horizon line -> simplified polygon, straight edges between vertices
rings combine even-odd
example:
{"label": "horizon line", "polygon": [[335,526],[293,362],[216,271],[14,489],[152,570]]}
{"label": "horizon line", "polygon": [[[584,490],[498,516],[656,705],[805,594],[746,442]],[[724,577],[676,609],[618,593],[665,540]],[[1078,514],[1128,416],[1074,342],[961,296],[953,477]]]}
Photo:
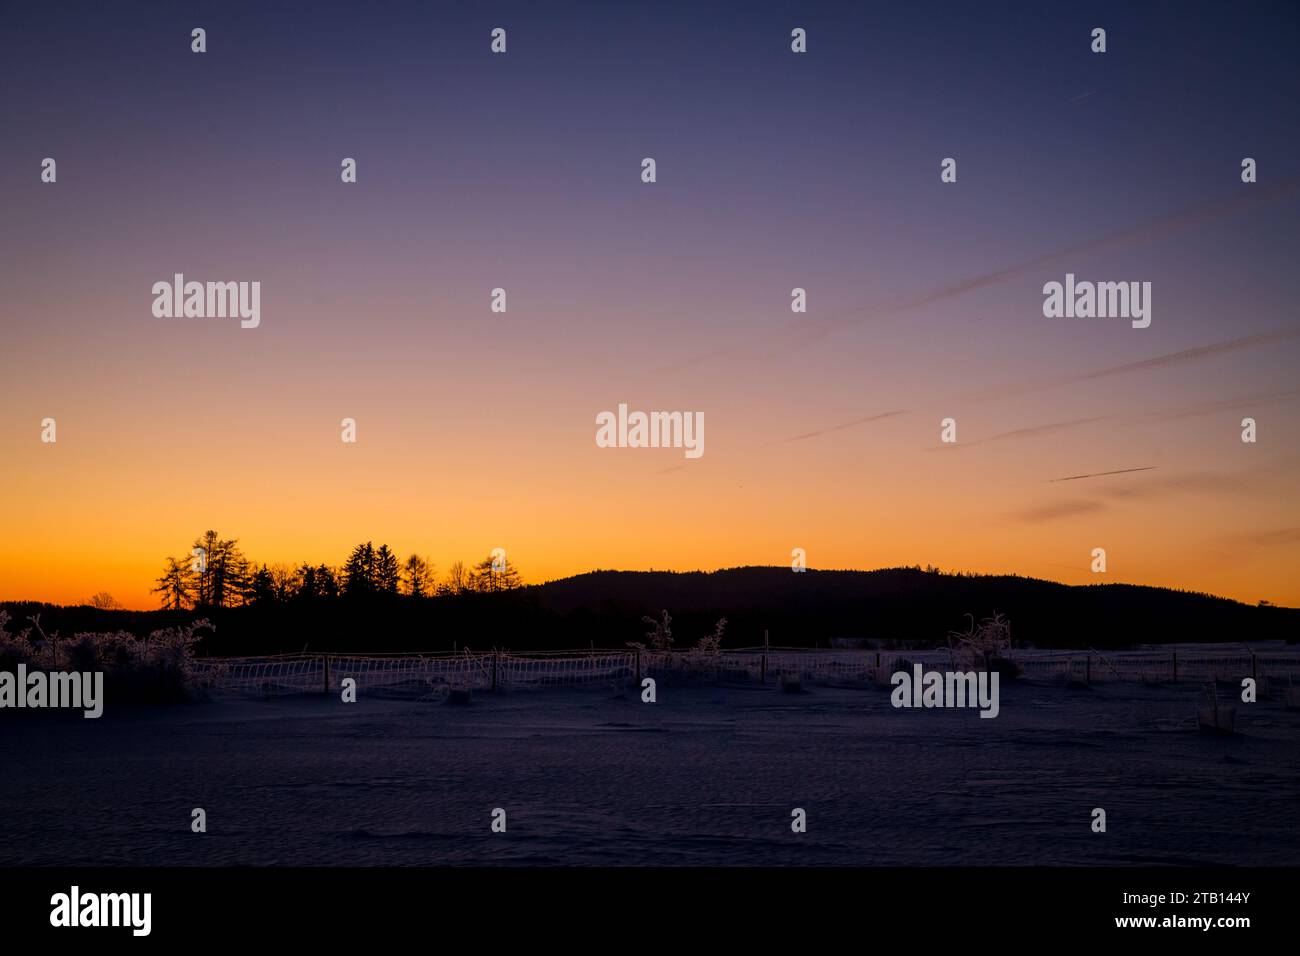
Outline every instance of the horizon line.
{"label": "horizon line", "polygon": [[[420,597],[430,599],[458,597],[465,593],[504,593],[508,590],[536,589],[597,574],[647,575],[652,574],[683,575],[711,575],[742,571],[781,571],[787,573],[875,574],[894,571],[908,571],[948,577],[1015,578],[1072,588],[1118,586],[1138,588],[1204,597],[1249,607],[1270,607],[1282,610],[1300,610],[1294,607],[1263,600],[1253,604],[1236,598],[1194,589],[1116,580],[1073,583],[1021,572],[994,572],[953,569],[947,570],[930,565],[884,565],[873,568],[816,568],[806,567],[796,570],[787,565],[736,565],[711,569],[697,568],[688,570],[616,568],[595,568],[537,582],[524,582],[517,588],[493,592],[434,593]],[[64,608],[87,608],[113,613],[143,613],[176,612],[175,608],[155,607],[124,607],[96,608],[87,602],[67,604],[33,598],[14,598],[0,597],[0,607],[11,604],[30,604]],[[187,611],[222,609],[233,609],[247,604],[183,609]],[[397,593],[388,597],[409,598],[413,595]],[[1089,570],[1083,567],[1071,568],[1080,574]]]}

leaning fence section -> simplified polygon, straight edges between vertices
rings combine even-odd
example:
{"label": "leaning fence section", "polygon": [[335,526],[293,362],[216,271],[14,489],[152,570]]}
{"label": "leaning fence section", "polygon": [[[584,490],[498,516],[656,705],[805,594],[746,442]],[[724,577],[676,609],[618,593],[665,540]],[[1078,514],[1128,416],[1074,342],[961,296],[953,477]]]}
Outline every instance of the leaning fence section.
{"label": "leaning fence section", "polygon": [[196,685],[209,692],[223,692],[245,696],[278,696],[325,690],[325,656],[294,655],[282,657],[252,658],[214,658],[195,660],[191,665],[191,674]]}
{"label": "leaning fence section", "polygon": [[195,683],[210,694],[244,696],[280,696],[313,692],[328,693],[339,691],[349,679],[364,693],[401,697],[435,697],[456,690],[478,691],[538,688],[606,683],[624,684],[638,674],[636,653],[611,651],[529,655],[501,653],[383,656],[329,654],[274,657],[203,659],[193,663]]}
{"label": "leaning fence section", "polygon": [[[827,650],[756,648],[718,651],[598,650],[520,654],[503,652],[413,655],[304,654],[266,657],[200,659],[192,664],[195,683],[211,694],[267,697],[339,691],[350,678],[362,693],[421,699],[439,697],[453,690],[490,691],[592,685],[626,686],[645,678],[715,682],[781,682],[858,685],[888,683],[891,674],[920,665],[929,670],[956,667],[947,650]],[[1022,678],[1086,683],[1112,681],[1159,683],[1189,681],[1238,683],[1245,677],[1300,686],[1300,649],[1268,653],[1170,652],[1024,651],[1010,657]]]}

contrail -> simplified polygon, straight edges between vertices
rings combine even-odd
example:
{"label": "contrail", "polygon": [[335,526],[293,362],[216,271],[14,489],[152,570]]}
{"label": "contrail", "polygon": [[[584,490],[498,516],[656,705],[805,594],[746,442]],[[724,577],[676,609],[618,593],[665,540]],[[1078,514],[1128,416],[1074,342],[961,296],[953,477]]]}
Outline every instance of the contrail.
{"label": "contrail", "polygon": [[1072,377],[1069,381],[1080,382],[1136,371],[1164,367],[1215,356],[1259,345],[1285,340],[1300,335],[1300,328],[1293,327],[1238,338],[1205,346],[1191,348],[1147,359],[1104,368]]}
{"label": "contrail", "polygon": [[[1272,201],[1287,198],[1300,191],[1300,177],[1269,186],[1256,185],[1226,197],[1196,204],[1106,236],[1085,241],[1008,267],[944,284],[925,292],[895,297],[822,319],[788,325],[780,351],[811,344],[839,328],[850,327],[872,319],[879,319],[903,313],[1029,274],[1061,261],[1076,261],[1100,252],[1140,242],[1150,241]],[[656,370],[660,372],[678,370],[724,355],[737,353],[743,349],[723,347]]]}
{"label": "contrail", "polygon": [[[1114,417],[1109,415],[1102,415],[1025,427],[995,434],[987,437],[948,446],[948,450],[955,450],[963,447],[967,448],[1002,440],[1028,438],[1043,434],[1057,432],[1105,420]],[[932,448],[937,452],[940,448]]]}
{"label": "contrail", "polygon": [[1176,411],[1171,411],[1144,416],[1144,421],[1169,421],[1244,408],[1250,408],[1260,405],[1300,397],[1300,388],[1272,392],[1260,393],[1199,404]]}
{"label": "contrail", "polygon": [[1049,483],[1070,481],[1088,478],[1098,477],[1154,470],[1158,466],[1146,466],[1144,467],[1132,468],[1109,471],[1097,473],[1090,473],[1048,480]]}
{"label": "contrail", "polygon": [[805,440],[859,425],[905,414],[906,410],[895,410],[861,418],[848,422],[797,435],[783,441],[790,442]]}
{"label": "contrail", "polygon": [[1080,374],[1007,385],[988,387],[965,393],[963,397],[975,400],[988,400],[1015,397],[1026,393],[1126,374],[1133,372],[1182,365],[1257,346],[1280,342],[1300,336],[1300,327],[1289,327],[1168,353],[1137,361],[1104,367]]}

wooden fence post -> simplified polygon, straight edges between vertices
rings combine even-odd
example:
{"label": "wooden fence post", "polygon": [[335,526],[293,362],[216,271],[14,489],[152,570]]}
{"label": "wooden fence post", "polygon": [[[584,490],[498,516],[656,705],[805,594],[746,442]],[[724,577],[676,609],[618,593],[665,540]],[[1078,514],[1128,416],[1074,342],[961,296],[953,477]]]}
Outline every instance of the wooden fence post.
{"label": "wooden fence post", "polygon": [[492,691],[496,693],[498,685],[498,665],[499,651],[494,650],[492,664]]}
{"label": "wooden fence post", "polygon": [[323,691],[327,696],[330,692],[330,678],[329,655],[323,655]]}

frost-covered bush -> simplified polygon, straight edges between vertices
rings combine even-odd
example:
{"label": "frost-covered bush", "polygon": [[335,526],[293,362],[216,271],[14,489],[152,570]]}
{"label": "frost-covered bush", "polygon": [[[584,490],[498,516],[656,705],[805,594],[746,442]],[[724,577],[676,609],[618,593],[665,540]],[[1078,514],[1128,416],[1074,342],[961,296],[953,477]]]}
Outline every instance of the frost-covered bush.
{"label": "frost-covered bush", "polygon": [[126,631],[100,633],[84,632],[62,641],[56,633],[47,637],[41,629],[38,617],[32,619],[40,639],[33,642],[30,628],[13,635],[8,629],[9,615],[0,609],[0,669],[13,671],[20,662],[30,669],[69,671],[104,671],[105,698],[112,703],[167,703],[190,699],[194,691],[193,648],[201,638],[200,631],[215,629],[205,618],[185,626],[157,630],[142,639]]}
{"label": "frost-covered bush", "polygon": [[663,610],[659,619],[647,616],[642,621],[653,628],[645,634],[649,645],[639,642],[628,642],[627,646],[640,651],[654,651],[648,664],[659,677],[671,675],[690,678],[716,676],[721,657],[721,643],[726,622],[724,617],[715,624],[714,631],[699,638],[695,646],[681,651],[673,652],[672,619],[668,611]]}
{"label": "frost-covered bush", "polygon": [[966,614],[970,621],[966,631],[950,631],[948,635],[950,651],[954,667],[960,670],[994,669],[1008,678],[1019,675],[1019,667],[1010,657],[1011,643],[1010,622],[996,611],[977,626],[972,615]]}
{"label": "frost-covered bush", "polygon": [[660,620],[647,616],[642,617],[643,623],[650,625],[654,628],[645,635],[651,649],[659,651],[670,650],[673,643],[671,624],[672,619],[668,611],[664,609]]}
{"label": "frost-covered bush", "polygon": [[702,636],[697,643],[695,651],[702,655],[716,657],[720,652],[720,647],[727,620],[725,617],[718,620],[715,625],[715,631],[711,634]]}
{"label": "frost-covered bush", "polygon": [[11,618],[7,611],[0,610],[0,670],[14,672],[19,664],[30,666],[40,666],[39,661],[41,648],[28,640],[31,628],[25,629],[17,634],[13,634],[7,629]]}

